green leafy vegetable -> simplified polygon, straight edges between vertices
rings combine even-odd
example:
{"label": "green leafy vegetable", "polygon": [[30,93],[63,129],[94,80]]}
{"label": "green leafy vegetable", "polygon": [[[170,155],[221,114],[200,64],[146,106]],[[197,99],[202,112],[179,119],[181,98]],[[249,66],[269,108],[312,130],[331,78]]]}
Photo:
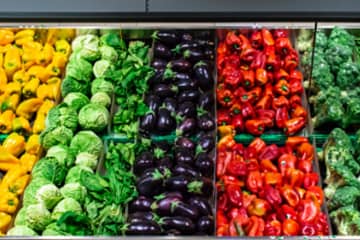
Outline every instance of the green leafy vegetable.
{"label": "green leafy vegetable", "polygon": [[82,93],[80,92],[72,92],[68,94],[67,94],[63,100],[63,102],[67,104],[70,107],[74,109],[78,112],[81,108],[90,102],[88,97]]}
{"label": "green leafy vegetable", "polygon": [[91,130],[96,132],[100,132],[104,130],[107,126],[108,125],[110,120],[110,116],[109,112],[104,106],[97,104],[89,103],[91,104],[86,105],[82,108],[81,109],[79,113],[79,123],[83,130]]}

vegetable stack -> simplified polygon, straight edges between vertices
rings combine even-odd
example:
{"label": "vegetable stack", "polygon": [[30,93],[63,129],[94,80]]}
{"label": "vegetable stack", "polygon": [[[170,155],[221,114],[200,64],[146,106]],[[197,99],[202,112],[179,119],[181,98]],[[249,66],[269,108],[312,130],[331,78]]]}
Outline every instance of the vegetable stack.
{"label": "vegetable stack", "polygon": [[[317,31],[316,36],[314,55],[314,59],[311,84],[307,82],[307,86],[309,87],[312,94],[310,101],[312,109],[313,124],[316,129],[325,129],[330,126],[341,127],[345,129],[350,129],[360,123],[360,94],[359,90],[360,82],[360,64],[354,60],[355,44],[354,36],[345,30],[335,26],[328,37],[324,31]],[[307,48],[304,54],[302,61],[309,66],[311,65],[311,48]],[[299,36],[303,42],[312,42],[311,35]]]}
{"label": "vegetable stack", "polygon": [[[129,204],[129,213],[128,224],[126,233],[129,235],[158,235],[162,234],[179,235],[189,235],[193,234],[208,235],[212,235],[214,230],[214,224],[212,208],[209,199],[213,191],[213,183],[212,178],[214,166],[213,160],[207,153],[211,151],[214,144],[210,145],[206,144],[196,146],[194,142],[187,138],[182,138],[177,140],[175,147],[166,142],[152,142],[151,146],[137,155],[134,165],[134,172],[138,175],[136,185],[139,196]],[[195,149],[203,148],[204,152],[195,155]]]}
{"label": "vegetable stack", "polygon": [[218,44],[217,53],[218,84],[216,89],[218,110],[217,115],[218,126],[230,126],[239,133],[245,132],[255,135],[259,135],[263,134],[265,130],[275,128],[283,130],[288,135],[293,135],[303,129],[305,125],[307,117],[307,111],[302,105],[302,100],[303,87],[302,82],[303,78],[302,73],[298,70],[299,60],[298,54],[293,47],[287,30],[275,30],[261,29],[248,32],[243,32],[229,31],[226,35],[225,39]]}
{"label": "vegetable stack", "polygon": [[211,70],[213,66],[211,61],[214,57],[214,43],[211,38],[209,31],[201,31],[196,35],[183,31],[158,31],[153,34],[154,42],[154,58],[151,65],[155,70],[155,74],[149,81],[150,88],[145,97],[145,101],[150,110],[141,120],[140,127],[143,134],[147,136],[151,134],[162,135],[172,134],[176,129],[176,136],[190,136],[195,134],[199,131],[213,131],[215,128],[215,123],[213,115],[214,98],[212,93],[214,82],[213,76]]}
{"label": "vegetable stack", "polygon": [[272,144],[267,146],[263,140],[256,138],[246,147],[235,142],[231,135],[226,135],[218,142],[217,171],[217,185],[218,195],[216,236],[294,236],[303,235],[310,236],[329,235],[329,228],[326,214],[320,210],[324,200],[324,193],[318,184],[319,178],[318,174],[313,171],[314,149],[306,137],[289,137],[283,147]]}
{"label": "vegetable stack", "polygon": [[45,119],[49,111],[57,102],[60,96],[60,86],[66,63],[70,54],[70,41],[74,34],[74,30],[68,29],[53,29],[45,30],[23,29],[1,29],[0,35],[0,133],[9,134],[0,147],[1,151],[0,168],[0,190],[2,197],[0,212],[0,235],[5,234],[12,221],[12,215],[17,211],[19,204],[19,199],[30,179],[30,173],[34,165],[41,155],[42,151],[38,134],[45,129]]}
{"label": "vegetable stack", "polygon": [[339,235],[360,235],[360,210],[358,205],[360,197],[360,180],[359,182],[360,166],[359,160],[360,152],[360,130],[356,134],[356,141],[353,143],[343,130],[336,128],[330,133],[322,151],[319,156],[326,168],[326,176],[324,181],[326,185],[324,192],[327,200],[327,205],[330,212],[330,217],[336,228],[335,233]]}

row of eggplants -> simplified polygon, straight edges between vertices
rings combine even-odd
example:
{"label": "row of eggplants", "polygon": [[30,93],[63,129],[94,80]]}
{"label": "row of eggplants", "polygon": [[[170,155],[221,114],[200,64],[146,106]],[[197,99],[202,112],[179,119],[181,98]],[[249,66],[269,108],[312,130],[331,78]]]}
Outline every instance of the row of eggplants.
{"label": "row of eggplants", "polygon": [[151,149],[143,152],[137,156],[134,166],[134,171],[137,175],[137,189],[139,196],[129,204],[129,215],[128,220],[129,224],[127,234],[132,235],[158,235],[162,234],[177,235],[187,235],[191,234],[202,235],[212,235],[214,231],[213,206],[210,199],[213,193],[214,153],[215,140],[212,135],[204,134],[199,138],[198,144],[186,137],[181,137],[176,140],[175,146],[165,142],[152,143]]}
{"label": "row of eggplants", "polygon": [[211,39],[211,35],[209,31],[201,31],[195,34],[184,31],[160,31],[154,33],[154,46],[152,66],[155,70],[155,74],[149,81],[149,90],[145,97],[145,102],[151,110],[140,121],[141,132],[146,136],[151,134],[164,135],[172,133],[176,129],[176,136],[190,136],[200,131],[212,131],[215,129],[214,112],[214,107],[215,103],[213,94],[214,80],[211,69],[213,69],[214,49],[214,43]]}

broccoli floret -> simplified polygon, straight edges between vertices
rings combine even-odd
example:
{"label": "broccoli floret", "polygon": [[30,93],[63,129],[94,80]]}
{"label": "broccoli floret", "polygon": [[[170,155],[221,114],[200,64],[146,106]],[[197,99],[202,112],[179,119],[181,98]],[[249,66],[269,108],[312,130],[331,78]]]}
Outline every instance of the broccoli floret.
{"label": "broccoli floret", "polygon": [[338,146],[342,148],[347,149],[349,150],[351,154],[355,154],[355,150],[349,137],[345,132],[345,131],[339,128],[334,128],[330,133],[325,144],[324,150],[325,148],[329,146]]}
{"label": "broccoli floret", "polygon": [[319,51],[325,51],[325,50],[327,47],[328,43],[328,39],[326,35],[323,31],[317,31],[316,34],[315,48]]}
{"label": "broccoli floret", "polygon": [[314,83],[315,87],[321,90],[327,89],[328,87],[333,85],[334,81],[334,77],[332,73],[329,65],[324,58],[318,57],[317,56],[314,60],[314,67],[312,73],[312,79]]}
{"label": "broccoli floret", "polygon": [[338,209],[337,210],[330,213],[330,217],[334,222],[337,227],[338,233],[340,235],[359,235],[360,233],[360,212],[355,209],[354,207],[350,206],[346,206]]}
{"label": "broccoli floret", "polygon": [[331,164],[335,162],[341,163],[342,164],[348,168],[354,175],[357,175],[360,171],[360,166],[355,160],[353,156],[348,149],[345,148],[341,146],[328,146],[324,148],[325,163],[327,164]]}
{"label": "broccoli floret", "polygon": [[359,124],[360,122],[360,98],[350,98],[348,102],[346,104],[346,112],[342,122],[342,126],[343,128],[347,128],[353,124]]}
{"label": "broccoli floret", "polygon": [[331,68],[332,72],[335,74],[340,70],[340,66],[344,63],[351,61],[352,56],[353,54],[352,50],[353,49],[348,46],[336,44],[331,44],[325,53],[326,55],[326,59]]}
{"label": "broccoli floret", "polygon": [[359,156],[358,159],[360,158],[360,129],[356,132],[355,137],[355,143],[354,143],[356,151],[357,151],[357,155]]}
{"label": "broccoli floret", "polygon": [[[315,105],[314,109],[316,114],[316,115],[312,120],[313,123],[315,127],[321,126],[322,125],[326,123],[332,123],[330,122],[336,123],[341,122],[342,119],[344,114],[344,110],[343,106],[339,100],[338,98],[328,98],[323,102],[317,102]],[[315,106],[318,105],[319,105],[319,103],[321,104],[320,106]]]}
{"label": "broccoli floret", "polygon": [[340,70],[337,74],[336,81],[337,86],[338,86],[342,89],[352,89],[360,84],[360,66],[358,63],[350,62],[346,62],[340,66]]}
{"label": "broccoli floret", "polygon": [[337,209],[337,208],[349,205],[349,206],[353,206],[355,202],[360,196],[360,191],[357,187],[351,186],[345,186],[337,188],[332,198],[328,201],[328,205],[327,205],[330,211],[333,210]]}
{"label": "broccoli floret", "polygon": [[352,35],[344,29],[343,28],[335,27],[334,27],[331,32],[328,41],[328,45],[342,45],[347,46],[351,48],[354,48],[355,46],[355,39],[353,35]]}

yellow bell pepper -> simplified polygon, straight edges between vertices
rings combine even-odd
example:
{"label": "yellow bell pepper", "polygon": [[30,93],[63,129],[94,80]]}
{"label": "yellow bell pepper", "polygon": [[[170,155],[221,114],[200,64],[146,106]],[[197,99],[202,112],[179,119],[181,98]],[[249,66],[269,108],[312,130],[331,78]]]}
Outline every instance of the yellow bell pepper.
{"label": "yellow bell pepper", "polygon": [[26,154],[27,153],[35,155],[39,155],[41,151],[41,149],[40,138],[38,134],[34,134],[29,137],[25,147]]}
{"label": "yellow bell pepper", "polygon": [[6,86],[5,92],[7,95],[16,94],[20,95],[21,93],[22,87],[20,83],[18,82],[9,82]]}
{"label": "yellow bell pepper", "polygon": [[46,82],[47,78],[45,77],[47,76],[45,72],[46,71],[45,67],[44,67],[40,65],[34,65],[29,68],[27,72],[28,75],[30,80],[33,78],[37,78],[42,82]]}
{"label": "yellow bell pepper", "polygon": [[41,52],[37,55],[37,59],[36,62],[37,64],[41,64],[43,65],[48,64],[52,60],[54,52],[54,48],[49,44],[45,44],[45,45]]}
{"label": "yellow bell pepper", "polygon": [[16,114],[27,119],[30,119],[32,116],[34,112],[38,111],[43,102],[44,101],[38,98],[30,98],[32,99],[28,99],[20,103],[16,110]]}
{"label": "yellow bell pepper", "polygon": [[51,108],[53,108],[55,106],[55,102],[50,100],[45,100],[39,109],[37,113],[37,114],[41,114],[47,116],[47,114]]}
{"label": "yellow bell pepper", "polygon": [[20,167],[20,163],[19,159],[14,156],[8,152],[2,147],[0,147],[0,170],[5,171],[7,171],[11,169],[12,168],[16,167]]}
{"label": "yellow bell pepper", "polygon": [[40,81],[37,77],[33,78],[25,84],[22,90],[22,93],[25,98],[29,98],[34,97],[36,96],[36,92],[39,86],[40,82]]}
{"label": "yellow bell pepper", "polygon": [[4,150],[5,150],[16,157],[18,157],[25,149],[25,138],[17,133],[13,132],[15,133],[11,133],[4,141],[2,146]]}
{"label": "yellow bell pepper", "polygon": [[13,120],[12,124],[12,128],[14,132],[17,132],[21,134],[26,134],[31,132],[31,127],[30,122],[26,119],[22,117],[17,117]]}
{"label": "yellow bell pepper", "polygon": [[3,29],[0,29],[0,45],[4,45],[12,43],[14,40],[14,33],[12,31]]}
{"label": "yellow bell pepper", "polygon": [[34,134],[38,134],[45,130],[45,127],[46,115],[37,113],[35,120],[33,124],[33,132]]}
{"label": "yellow bell pepper", "polygon": [[[4,58],[3,54],[4,56],[3,51],[2,53],[0,48],[0,66],[3,67],[3,61],[4,59],[2,58]],[[1,45],[0,47],[1,49]]]}
{"label": "yellow bell pepper", "polygon": [[23,69],[16,71],[13,76],[13,80],[14,82],[18,82],[22,85],[26,83],[29,79],[27,74],[26,73],[24,69]]}
{"label": "yellow bell pepper", "polygon": [[31,172],[32,169],[35,164],[38,160],[39,159],[38,156],[32,154],[26,153],[21,156],[19,161],[22,167],[26,169],[29,172]]}
{"label": "yellow bell pepper", "polygon": [[30,180],[30,176],[29,174],[25,174],[27,175],[22,176],[11,183],[10,182],[9,188],[9,192],[11,192],[17,195],[21,195],[24,191],[26,187]]}
{"label": "yellow bell pepper", "polygon": [[11,78],[14,72],[20,68],[21,66],[21,62],[20,51],[18,48],[14,47],[12,47],[5,53],[4,62],[4,69],[9,79],[10,78]]}
{"label": "yellow bell pepper", "polygon": [[22,45],[28,42],[34,41],[35,31],[31,29],[28,29],[20,31],[15,34],[15,41],[16,45]]}
{"label": "yellow bell pepper", "polygon": [[28,170],[23,166],[19,166],[18,168],[13,168],[8,171],[4,176],[1,182],[0,187],[0,192],[3,192],[3,190],[8,190],[9,186],[13,183],[18,179],[23,176],[27,174]]}
{"label": "yellow bell pepper", "polygon": [[12,110],[7,110],[1,114],[0,117],[0,132],[3,133],[10,133],[8,132],[12,131],[12,122],[15,117],[15,115]]}
{"label": "yellow bell pepper", "polygon": [[33,52],[35,51],[40,52],[43,47],[44,46],[40,43],[35,41],[31,41],[24,43],[22,47],[25,53],[26,52]]}
{"label": "yellow bell pepper", "polygon": [[68,42],[64,40],[59,40],[55,42],[55,48],[56,52],[62,53],[63,54],[67,57],[69,56],[71,51],[71,47],[69,43],[70,42]]}
{"label": "yellow bell pepper", "polygon": [[[3,92],[5,91],[8,80],[5,70],[1,67],[0,68],[0,87],[1,87],[0,91]],[[2,66],[1,64],[0,66]]]}
{"label": "yellow bell pepper", "polygon": [[53,65],[58,67],[59,68],[64,69],[66,65],[67,61],[67,56],[62,53],[58,52],[55,52],[53,58],[52,63]]}
{"label": "yellow bell pepper", "polygon": [[16,94],[12,94],[6,98],[4,102],[2,102],[1,106],[1,110],[4,111],[9,109],[15,111],[19,103],[20,99],[20,95]]}
{"label": "yellow bell pepper", "polygon": [[56,66],[52,63],[48,64],[45,70],[45,79],[46,79],[45,81],[46,83],[49,78],[59,76],[61,73],[61,69],[57,66]]}
{"label": "yellow bell pepper", "polygon": [[10,226],[12,219],[12,218],[9,214],[2,212],[0,212],[0,235],[6,233],[7,231]]}
{"label": "yellow bell pepper", "polygon": [[14,193],[8,192],[3,192],[5,193],[1,193],[0,204],[0,212],[3,212],[11,214],[15,213],[15,212],[17,209],[19,202],[18,198],[17,197]]}
{"label": "yellow bell pepper", "polygon": [[56,41],[57,40],[64,40],[71,41],[75,36],[75,30],[73,29],[69,29],[63,28],[65,29],[49,29],[47,33],[47,38],[46,42],[50,44],[54,44]]}
{"label": "yellow bell pepper", "polygon": [[61,81],[59,78],[53,77],[55,78],[51,78],[48,80],[48,84],[42,84],[38,87],[37,92],[37,97],[43,100],[49,99],[50,100],[58,100],[60,97],[60,89]]}

